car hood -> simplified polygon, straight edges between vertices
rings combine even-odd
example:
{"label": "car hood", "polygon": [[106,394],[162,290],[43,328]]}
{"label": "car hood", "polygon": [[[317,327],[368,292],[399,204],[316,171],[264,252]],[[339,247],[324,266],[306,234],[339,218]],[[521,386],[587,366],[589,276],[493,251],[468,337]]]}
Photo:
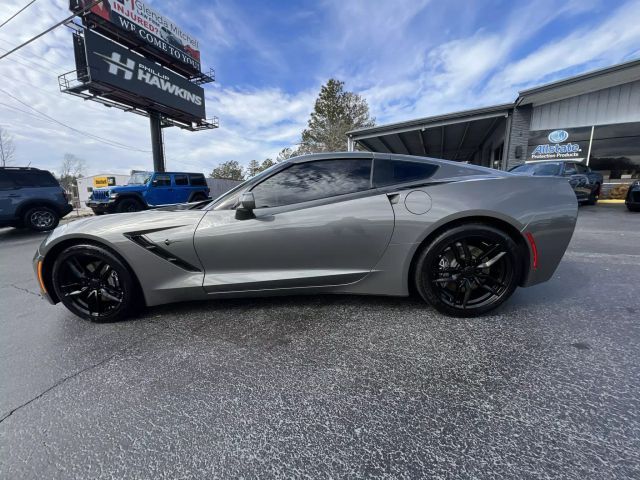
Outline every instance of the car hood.
{"label": "car hood", "polygon": [[126,238],[124,234],[140,232],[146,232],[184,228],[194,230],[206,211],[198,210],[149,210],[140,212],[115,214],[84,218],[57,227],[45,240],[41,246],[41,254],[57,243],[71,239],[84,239],[105,244],[115,244]]}
{"label": "car hood", "polygon": [[147,189],[147,185],[127,185],[125,186],[116,186],[104,188],[96,189],[93,190],[107,191],[119,193],[141,192]]}

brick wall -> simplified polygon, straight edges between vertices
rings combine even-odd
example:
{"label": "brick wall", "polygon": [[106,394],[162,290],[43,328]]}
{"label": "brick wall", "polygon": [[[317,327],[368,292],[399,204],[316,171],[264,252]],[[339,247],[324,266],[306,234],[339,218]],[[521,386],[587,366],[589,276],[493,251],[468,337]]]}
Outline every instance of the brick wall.
{"label": "brick wall", "polygon": [[[531,121],[532,109],[531,105],[516,107],[513,112],[509,146],[509,150],[507,153],[507,170],[517,165],[524,163],[526,156],[526,150]],[[521,154],[520,158],[516,158],[516,148],[521,146]]]}

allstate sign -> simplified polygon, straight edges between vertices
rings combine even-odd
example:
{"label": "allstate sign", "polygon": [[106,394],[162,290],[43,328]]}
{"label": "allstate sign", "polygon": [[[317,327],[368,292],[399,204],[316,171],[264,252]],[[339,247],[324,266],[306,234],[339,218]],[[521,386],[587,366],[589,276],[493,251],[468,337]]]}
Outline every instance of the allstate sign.
{"label": "allstate sign", "polygon": [[563,129],[530,131],[529,136],[527,150],[527,160],[549,160],[572,159],[578,159],[582,158],[587,150],[590,136],[590,127],[565,128]]}
{"label": "allstate sign", "polygon": [[549,142],[554,143],[561,143],[567,140],[569,136],[568,132],[564,130],[555,130],[548,135],[548,138]]}

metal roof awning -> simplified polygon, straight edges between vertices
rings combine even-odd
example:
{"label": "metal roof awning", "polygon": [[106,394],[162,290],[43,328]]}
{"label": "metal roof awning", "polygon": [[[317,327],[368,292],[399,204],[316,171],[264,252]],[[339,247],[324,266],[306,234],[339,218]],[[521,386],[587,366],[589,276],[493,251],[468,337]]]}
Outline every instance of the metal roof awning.
{"label": "metal roof awning", "polygon": [[423,118],[410,121],[354,130],[347,133],[348,137],[365,149],[373,152],[392,153],[435,157],[452,160],[469,160],[501,124],[504,125],[505,119],[514,107],[513,102],[489,107]]}
{"label": "metal roof awning", "polygon": [[640,59],[627,62],[581,74],[557,81],[520,91],[516,105],[527,104],[539,105],[587,93],[638,80],[640,76]]}

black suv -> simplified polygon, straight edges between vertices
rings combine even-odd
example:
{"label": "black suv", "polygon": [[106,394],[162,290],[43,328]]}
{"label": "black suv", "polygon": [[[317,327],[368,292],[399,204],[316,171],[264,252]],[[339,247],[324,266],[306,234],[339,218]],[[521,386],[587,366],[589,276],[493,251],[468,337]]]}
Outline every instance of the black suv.
{"label": "black suv", "polygon": [[0,167],[0,227],[26,227],[36,231],[46,231],[55,228],[58,224],[60,219],[72,211],[73,207],[69,203],[66,193],[52,174],[48,171],[25,167]]}

